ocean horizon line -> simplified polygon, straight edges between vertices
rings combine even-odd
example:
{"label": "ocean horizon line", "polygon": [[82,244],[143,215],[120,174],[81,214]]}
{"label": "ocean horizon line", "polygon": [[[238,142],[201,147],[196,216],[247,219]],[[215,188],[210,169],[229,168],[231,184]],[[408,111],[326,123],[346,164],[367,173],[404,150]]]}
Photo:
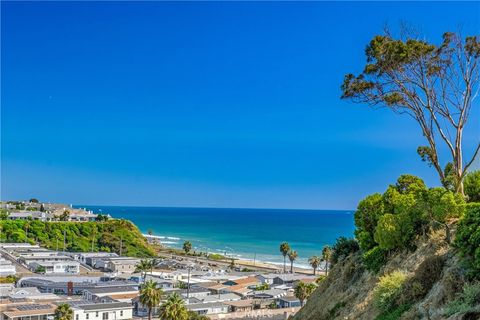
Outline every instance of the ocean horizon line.
{"label": "ocean horizon line", "polygon": [[166,206],[144,205],[122,205],[118,204],[114,205],[104,204],[70,204],[74,207],[105,207],[128,208],[149,208],[172,209],[211,209],[226,210],[224,209],[233,210],[259,210],[298,211],[334,211],[343,212],[354,213],[355,209],[326,209],[304,208],[282,208],[264,207],[266,208],[258,207],[228,207],[190,206]]}

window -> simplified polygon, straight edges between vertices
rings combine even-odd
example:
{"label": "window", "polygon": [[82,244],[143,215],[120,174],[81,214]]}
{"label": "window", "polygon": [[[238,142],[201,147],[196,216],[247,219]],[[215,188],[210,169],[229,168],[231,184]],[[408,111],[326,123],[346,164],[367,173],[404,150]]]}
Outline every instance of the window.
{"label": "window", "polygon": [[96,313],[96,317],[98,317],[99,316],[99,312],[97,311]]}
{"label": "window", "polygon": [[120,316],[123,316],[123,310],[120,311]]}
{"label": "window", "polygon": [[102,315],[102,320],[108,320],[108,312],[104,312]]}
{"label": "window", "polygon": [[79,315],[77,315],[79,314],[75,315],[75,319],[78,320],[79,320]]}
{"label": "window", "polygon": [[86,320],[89,320],[89,313],[86,313]]}

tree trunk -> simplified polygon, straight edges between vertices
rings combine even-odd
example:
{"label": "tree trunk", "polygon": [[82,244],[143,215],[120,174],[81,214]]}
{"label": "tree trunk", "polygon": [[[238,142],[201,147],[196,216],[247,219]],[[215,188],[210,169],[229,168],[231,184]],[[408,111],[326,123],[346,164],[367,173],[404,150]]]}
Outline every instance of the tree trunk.
{"label": "tree trunk", "polygon": [[151,320],[152,318],[152,308],[149,307],[148,310],[148,319]]}
{"label": "tree trunk", "polygon": [[313,270],[313,274],[315,277],[316,273],[316,269],[314,266]]}
{"label": "tree trunk", "polygon": [[283,267],[284,271],[283,269],[284,273],[286,273],[286,257],[284,254],[284,269]]}
{"label": "tree trunk", "polygon": [[290,272],[293,273],[293,261],[291,261],[291,268]]}

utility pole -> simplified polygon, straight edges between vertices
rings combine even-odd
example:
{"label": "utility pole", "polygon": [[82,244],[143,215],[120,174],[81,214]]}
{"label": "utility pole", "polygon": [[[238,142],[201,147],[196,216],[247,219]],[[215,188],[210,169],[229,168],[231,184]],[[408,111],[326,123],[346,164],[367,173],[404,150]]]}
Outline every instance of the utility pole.
{"label": "utility pole", "polygon": [[188,267],[186,268],[188,268],[187,289],[187,304],[189,303],[188,300],[189,302],[189,297],[190,281],[190,265],[188,265]]}
{"label": "utility pole", "polygon": [[91,248],[91,252],[95,251],[94,250],[94,247],[95,233],[93,233],[92,241]]}
{"label": "utility pole", "polygon": [[123,242],[123,238],[121,235],[120,240],[120,245],[119,256],[122,256]]}
{"label": "utility pole", "polygon": [[25,233],[26,236],[25,243],[28,242],[28,226],[29,226],[27,222],[25,225],[26,230]]}

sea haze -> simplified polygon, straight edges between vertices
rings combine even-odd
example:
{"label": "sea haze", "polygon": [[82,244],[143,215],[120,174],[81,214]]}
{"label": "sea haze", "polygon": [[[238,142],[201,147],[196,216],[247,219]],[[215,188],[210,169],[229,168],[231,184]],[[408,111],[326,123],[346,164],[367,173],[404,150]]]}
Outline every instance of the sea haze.
{"label": "sea haze", "polygon": [[162,240],[165,245],[180,248],[185,240],[191,241],[195,251],[214,252],[231,255],[245,259],[254,259],[267,262],[282,263],[284,259],[279,252],[280,242],[287,241],[299,256],[296,266],[308,266],[307,260],[311,256],[320,254],[324,245],[332,245],[339,236],[352,237],[354,228],[353,211],[313,210],[273,209],[195,208],[137,207],[79,205],[75,207],[83,207],[98,213],[109,214],[113,217],[127,219],[135,223],[144,234],[151,230],[154,235],[165,237]]}

